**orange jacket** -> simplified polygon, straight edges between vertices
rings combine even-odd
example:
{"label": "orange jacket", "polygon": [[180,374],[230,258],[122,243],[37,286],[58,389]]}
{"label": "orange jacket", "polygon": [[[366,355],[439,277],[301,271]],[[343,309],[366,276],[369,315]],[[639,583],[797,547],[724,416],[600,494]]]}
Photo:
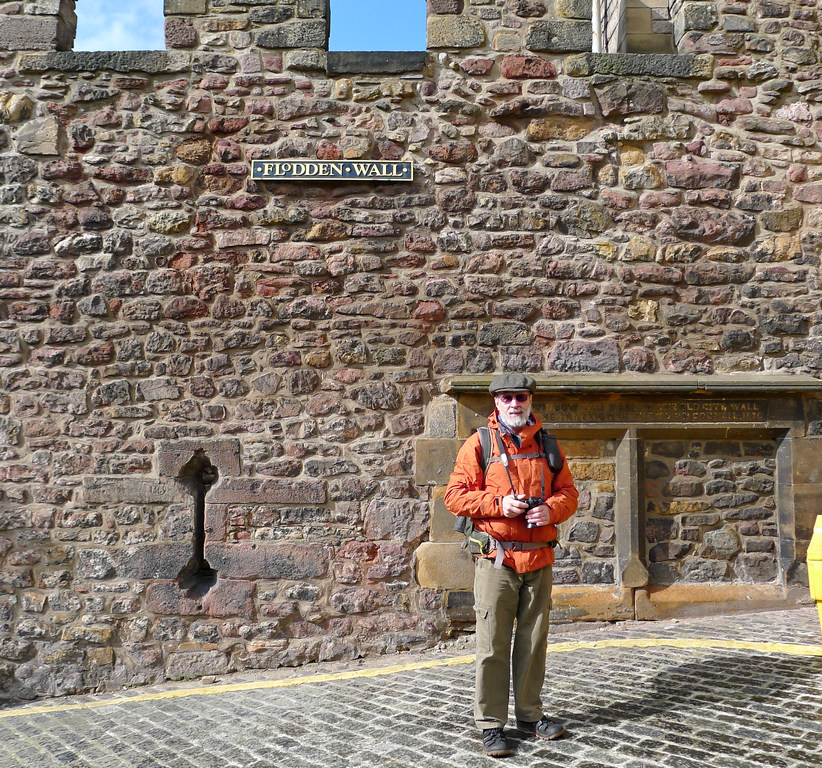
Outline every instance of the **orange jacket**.
{"label": "orange jacket", "polygon": [[[465,442],[460,450],[445,493],[445,505],[454,515],[472,517],[475,529],[486,533],[499,541],[546,542],[557,537],[556,525],[570,518],[577,509],[578,493],[563,453],[563,465],[552,487],[552,474],[545,458],[535,458],[510,461],[509,468],[516,493],[528,496],[540,496],[542,492],[541,476],[544,469],[546,504],[550,510],[551,524],[528,529],[524,515],[511,518],[504,517],[500,506],[502,497],[513,493],[505,468],[501,462],[488,463],[484,478],[480,462],[482,453],[479,436],[476,432]],[[544,547],[522,551],[505,550],[503,563],[520,573],[539,569],[554,562],[554,548]],[[516,446],[510,435],[500,431],[508,456],[540,452],[535,437],[543,423],[534,415],[535,423],[526,426],[520,433],[521,447]],[[500,454],[494,431],[499,432],[499,423],[495,412],[488,418],[488,425],[492,432],[492,457]]]}

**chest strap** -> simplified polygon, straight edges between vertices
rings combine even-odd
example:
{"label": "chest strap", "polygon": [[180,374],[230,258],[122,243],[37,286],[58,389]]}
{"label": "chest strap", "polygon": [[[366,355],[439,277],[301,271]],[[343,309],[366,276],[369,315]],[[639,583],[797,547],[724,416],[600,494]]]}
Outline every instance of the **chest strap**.
{"label": "chest strap", "polygon": [[[547,454],[540,452],[535,453],[519,454],[508,456],[508,461],[512,461],[524,459],[543,458],[547,458]],[[496,462],[503,462],[502,456],[495,456],[487,460],[488,464]]]}

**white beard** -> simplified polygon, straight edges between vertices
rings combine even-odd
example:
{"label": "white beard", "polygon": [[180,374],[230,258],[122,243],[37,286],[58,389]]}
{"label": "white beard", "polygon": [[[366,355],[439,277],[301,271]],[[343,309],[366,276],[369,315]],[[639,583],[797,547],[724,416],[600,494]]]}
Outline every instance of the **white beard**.
{"label": "white beard", "polygon": [[514,430],[522,429],[527,423],[531,414],[531,408],[529,407],[519,415],[508,415],[504,418],[500,414],[500,420],[509,427]]}

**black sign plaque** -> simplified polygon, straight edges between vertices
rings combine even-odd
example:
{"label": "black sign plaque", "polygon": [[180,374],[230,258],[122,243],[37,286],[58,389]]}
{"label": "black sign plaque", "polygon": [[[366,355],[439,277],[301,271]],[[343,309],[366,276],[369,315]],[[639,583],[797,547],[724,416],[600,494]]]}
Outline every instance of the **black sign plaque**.
{"label": "black sign plaque", "polygon": [[251,166],[251,176],[253,180],[268,181],[336,181],[403,182],[413,181],[413,166],[411,162],[400,161],[287,159],[285,160],[253,160]]}

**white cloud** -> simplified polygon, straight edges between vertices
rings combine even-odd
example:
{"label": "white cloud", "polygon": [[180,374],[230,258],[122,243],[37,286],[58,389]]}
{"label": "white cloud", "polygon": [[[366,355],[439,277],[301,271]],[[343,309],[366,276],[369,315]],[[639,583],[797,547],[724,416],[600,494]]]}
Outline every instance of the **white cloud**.
{"label": "white cloud", "polygon": [[91,51],[141,50],[165,50],[164,30],[163,0],[78,0],[76,4],[76,12],[78,19],[74,50]]}

